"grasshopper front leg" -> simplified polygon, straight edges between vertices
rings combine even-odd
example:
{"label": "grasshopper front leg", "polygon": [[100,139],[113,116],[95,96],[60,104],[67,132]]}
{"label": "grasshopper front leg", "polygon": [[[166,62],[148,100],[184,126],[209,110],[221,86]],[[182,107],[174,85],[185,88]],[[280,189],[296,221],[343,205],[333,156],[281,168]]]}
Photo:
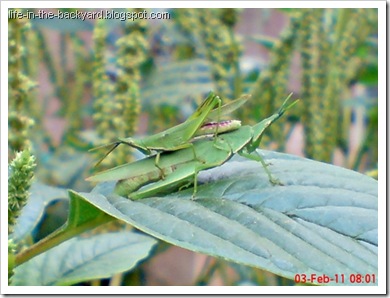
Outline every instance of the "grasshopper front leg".
{"label": "grasshopper front leg", "polygon": [[[194,146],[192,143],[187,143],[189,144],[182,144],[184,145],[180,146],[180,149],[185,149],[189,147],[191,148],[194,156],[194,160],[199,161],[199,162],[204,164],[205,162],[205,161],[197,156]],[[160,167],[160,156],[162,152],[158,152],[155,159],[154,164],[159,170],[161,174],[161,179],[164,180],[166,176],[162,167]]]}
{"label": "grasshopper front leg", "polygon": [[218,104],[218,111],[217,124],[215,130],[214,145],[216,142],[216,140],[218,136],[218,133],[221,114],[221,101],[219,101]]}
{"label": "grasshopper front leg", "polygon": [[160,153],[159,151],[156,155],[156,157],[154,161],[154,165],[159,169],[161,175],[161,179],[165,179],[165,174],[163,170],[159,165],[160,157]]}

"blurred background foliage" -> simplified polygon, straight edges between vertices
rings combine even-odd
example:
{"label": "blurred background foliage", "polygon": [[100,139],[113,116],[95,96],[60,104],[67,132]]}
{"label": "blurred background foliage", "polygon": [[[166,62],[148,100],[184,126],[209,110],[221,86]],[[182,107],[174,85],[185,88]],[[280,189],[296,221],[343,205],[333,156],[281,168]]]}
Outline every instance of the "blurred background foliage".
{"label": "blurred background foliage", "polygon": [[[170,18],[162,20],[89,20],[9,19],[9,161],[15,157],[15,152],[30,149],[36,157],[35,179],[47,184],[84,191],[90,190],[91,186],[83,180],[91,173],[93,164],[100,157],[86,152],[92,147],[112,141],[117,137],[153,134],[183,121],[196,107],[210,90],[214,90],[226,102],[246,93],[252,94],[251,100],[233,115],[247,124],[254,124],[274,112],[291,91],[302,101],[268,131],[262,147],[294,153],[325,162],[334,163],[375,176],[378,158],[378,101],[377,97],[378,67],[377,9],[332,9],[168,9]],[[195,284],[210,284],[210,276],[217,274],[224,284],[290,284],[290,282],[261,271],[218,260],[206,263]],[[101,164],[100,169],[124,163],[140,157],[138,153],[123,145]],[[144,284],[145,272],[142,267],[123,277],[123,284]],[[227,266],[234,271],[233,277],[225,274]],[[73,9],[60,9],[65,12]]]}

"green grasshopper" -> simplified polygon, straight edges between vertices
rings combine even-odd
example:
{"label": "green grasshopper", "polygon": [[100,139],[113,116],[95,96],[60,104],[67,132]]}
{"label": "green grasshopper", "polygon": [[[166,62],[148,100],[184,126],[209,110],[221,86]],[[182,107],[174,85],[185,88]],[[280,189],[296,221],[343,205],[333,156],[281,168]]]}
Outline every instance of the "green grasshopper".
{"label": "green grasshopper", "polygon": [[165,175],[164,180],[160,172],[153,164],[153,156],[131,163],[125,164],[97,174],[89,178],[90,181],[96,181],[119,180],[116,185],[116,193],[123,196],[128,196],[132,199],[140,199],[154,195],[159,193],[177,189],[184,184],[194,181],[194,191],[193,196],[195,196],[197,191],[197,176],[200,171],[222,165],[237,153],[245,157],[261,162],[268,175],[269,179],[273,184],[278,183],[272,176],[260,155],[255,151],[259,144],[265,130],[269,126],[284,114],[284,112],[295,104],[297,100],[289,105],[286,104],[291,96],[291,93],[278,111],[278,112],[253,126],[243,126],[236,130],[220,134],[216,142],[211,138],[204,138],[194,142],[193,147],[197,156],[202,156],[203,160],[195,159],[189,148],[184,149],[173,152],[165,152],[161,154],[160,161],[160,166]]}
{"label": "green grasshopper", "polygon": [[[192,146],[190,140],[197,136],[204,134],[209,134],[211,130],[201,127],[206,121],[206,119],[219,119],[220,115],[230,113],[242,105],[249,99],[250,95],[245,95],[221,107],[221,99],[211,91],[208,96],[197,109],[185,122],[153,135],[142,139],[130,138],[118,138],[118,141],[94,148],[89,151],[92,151],[112,146],[106,154],[98,161],[97,165],[118,146],[121,144],[125,144],[137,149],[146,155],[150,155],[156,150],[158,153],[155,160],[155,165],[160,169],[159,162],[160,152],[167,151],[174,151]],[[215,136],[219,133],[224,132],[228,129],[236,129],[231,127],[220,127],[220,125],[213,126]],[[219,107],[215,109],[216,105]]]}
{"label": "green grasshopper", "polygon": [[[203,162],[201,159],[196,159],[193,154],[191,154],[192,149],[188,148],[182,150],[165,152],[160,156],[164,156],[160,161],[161,172],[155,165],[155,156],[153,155],[137,161],[121,165],[99,173],[86,179],[86,180],[95,182],[108,181],[113,181],[122,179],[126,179],[127,191],[130,192],[137,190],[143,185],[163,179],[167,175],[173,172],[177,166],[196,160]],[[195,146],[198,146],[198,140],[206,139],[206,138],[210,139],[214,136],[212,127],[217,124],[213,123],[209,123],[205,125],[204,134],[194,138],[195,142]],[[241,125],[241,121],[235,120],[228,120],[218,123],[223,130],[229,130],[229,129],[224,126],[229,126],[231,130],[238,129]],[[210,130],[210,134],[205,133]],[[176,155],[173,153],[177,153],[181,153]]]}

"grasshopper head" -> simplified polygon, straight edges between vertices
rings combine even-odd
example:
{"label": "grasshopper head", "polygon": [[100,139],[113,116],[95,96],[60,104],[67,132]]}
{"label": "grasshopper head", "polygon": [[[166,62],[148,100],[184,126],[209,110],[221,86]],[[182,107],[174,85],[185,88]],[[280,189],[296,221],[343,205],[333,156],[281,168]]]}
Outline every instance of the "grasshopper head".
{"label": "grasshopper head", "polygon": [[127,138],[118,138],[118,144],[125,144],[127,145],[138,149],[139,148],[143,148],[142,143],[142,141],[134,139],[135,138],[129,137]]}
{"label": "grasshopper head", "polygon": [[127,138],[118,138],[118,144],[125,144],[132,147],[137,149],[146,155],[150,154],[150,150],[143,144],[142,140],[138,140],[134,138],[129,137]]}

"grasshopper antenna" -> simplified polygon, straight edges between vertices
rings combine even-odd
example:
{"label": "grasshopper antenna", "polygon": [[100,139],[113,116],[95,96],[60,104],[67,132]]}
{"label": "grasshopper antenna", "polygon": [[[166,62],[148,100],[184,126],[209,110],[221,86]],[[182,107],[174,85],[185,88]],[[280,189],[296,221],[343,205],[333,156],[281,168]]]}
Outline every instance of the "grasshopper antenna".
{"label": "grasshopper antenna", "polygon": [[[111,149],[108,151],[106,153],[94,166],[95,169],[111,152],[119,146],[122,142],[115,142],[110,144],[109,145],[113,145]],[[104,147],[107,147],[108,145],[102,145],[104,146],[97,147],[89,150],[90,152],[93,151],[97,150]]]}

